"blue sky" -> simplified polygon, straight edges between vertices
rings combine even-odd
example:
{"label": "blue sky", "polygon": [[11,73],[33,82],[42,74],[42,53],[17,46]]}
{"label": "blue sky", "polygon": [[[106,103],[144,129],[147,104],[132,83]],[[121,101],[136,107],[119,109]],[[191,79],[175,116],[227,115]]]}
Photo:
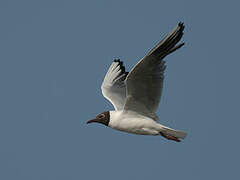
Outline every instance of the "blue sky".
{"label": "blue sky", "polygon": [[[116,180],[129,179],[196,179],[237,179],[239,175],[239,155],[240,149],[239,138],[239,73],[239,34],[240,30],[239,17],[239,1],[179,1],[175,0],[149,1],[122,1],[98,0],[90,1],[63,0],[21,1],[1,0],[0,5],[0,84],[0,179],[9,180],[43,180],[112,179]],[[85,125],[86,121],[93,118],[97,113],[114,108],[101,95],[100,86],[106,71],[114,58],[123,60],[128,70],[182,20],[186,27],[183,41],[187,44],[175,53],[167,57],[167,68],[162,99],[158,111],[160,122],[173,128],[185,130],[189,134],[183,142],[177,143],[165,140],[161,137],[139,136],[116,131],[100,125]]]}

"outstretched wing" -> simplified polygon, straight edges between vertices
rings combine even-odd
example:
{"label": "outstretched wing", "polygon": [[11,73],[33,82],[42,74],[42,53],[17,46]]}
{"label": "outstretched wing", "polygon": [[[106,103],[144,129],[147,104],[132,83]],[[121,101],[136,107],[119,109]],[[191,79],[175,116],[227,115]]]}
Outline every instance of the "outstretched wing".
{"label": "outstretched wing", "polygon": [[123,62],[118,59],[116,61],[115,59],[109,68],[108,71],[105,76],[104,80],[101,86],[103,96],[112,103],[116,111],[117,110],[122,110],[125,103],[126,97],[126,91],[125,80],[128,73],[128,72],[125,71],[125,67],[123,66]]}
{"label": "outstretched wing", "polygon": [[180,22],[176,28],[170,33],[155,47],[141,60],[136,64],[134,68],[130,71],[126,79],[126,95],[127,95],[126,99],[126,103],[123,110],[128,110],[135,111],[142,114],[146,116],[152,117],[153,119],[157,119],[155,114],[161,97],[163,85],[164,73],[165,67],[166,69],[165,61],[163,61],[164,57],[183,46],[183,43],[178,45],[177,44],[183,36],[183,31],[184,27],[183,23]]}

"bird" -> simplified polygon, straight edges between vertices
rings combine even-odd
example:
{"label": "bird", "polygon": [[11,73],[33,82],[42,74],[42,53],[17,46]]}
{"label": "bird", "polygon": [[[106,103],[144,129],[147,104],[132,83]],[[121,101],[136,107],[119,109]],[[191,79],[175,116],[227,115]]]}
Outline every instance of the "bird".
{"label": "bird", "polygon": [[100,123],[113,129],[139,135],[151,135],[155,136],[159,135],[169,140],[179,142],[186,137],[187,133],[183,131],[170,128],[157,122],[159,118],[156,113],[161,98],[163,86],[164,74],[166,67],[164,58],[175,51],[182,47],[185,43],[179,43],[183,35],[184,26],[184,22],[179,22],[175,28],[166,36],[135,65],[129,72],[126,72],[125,67],[120,59],[115,59],[110,66],[105,76],[101,86],[102,93],[105,98],[113,104],[115,110],[105,111],[97,115],[94,119],[87,121],[87,124],[94,123]]}

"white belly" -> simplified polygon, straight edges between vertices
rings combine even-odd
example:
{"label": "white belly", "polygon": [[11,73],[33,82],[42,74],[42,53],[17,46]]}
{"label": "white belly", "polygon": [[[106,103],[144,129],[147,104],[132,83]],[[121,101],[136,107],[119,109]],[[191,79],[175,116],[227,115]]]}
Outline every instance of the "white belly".
{"label": "white belly", "polygon": [[165,134],[177,137],[182,139],[186,136],[186,132],[176,130],[162,125],[158,123],[152,119],[151,118],[134,113],[124,113],[121,111],[110,111],[110,120],[108,126],[114,129],[130,133],[145,135],[160,135],[160,132],[164,132]]}
{"label": "white belly", "polygon": [[111,118],[111,119],[108,126],[114,129],[130,133],[145,135],[159,135],[159,127],[157,123],[153,120],[149,118],[145,117],[133,117],[121,116],[117,116],[119,117]]}

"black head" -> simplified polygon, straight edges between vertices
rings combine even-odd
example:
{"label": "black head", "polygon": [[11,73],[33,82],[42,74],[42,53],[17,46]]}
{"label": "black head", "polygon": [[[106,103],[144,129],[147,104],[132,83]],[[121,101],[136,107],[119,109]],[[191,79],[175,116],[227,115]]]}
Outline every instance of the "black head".
{"label": "black head", "polygon": [[96,118],[87,122],[87,124],[95,122],[96,123],[100,123],[105,125],[108,126],[110,119],[110,115],[109,111],[105,111],[107,112],[103,112],[96,116]]}

